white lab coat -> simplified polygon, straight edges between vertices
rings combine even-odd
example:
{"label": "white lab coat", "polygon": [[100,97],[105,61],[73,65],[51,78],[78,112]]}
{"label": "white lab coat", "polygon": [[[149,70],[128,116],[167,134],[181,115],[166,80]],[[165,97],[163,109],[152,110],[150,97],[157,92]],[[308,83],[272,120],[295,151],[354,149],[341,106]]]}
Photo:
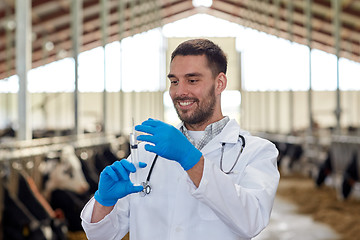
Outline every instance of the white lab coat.
{"label": "white lab coat", "polygon": [[[98,223],[90,223],[94,200],[90,200],[84,208],[81,215],[83,226],[89,240],[102,239],[120,239],[130,230],[130,240],[179,239],[205,239],[209,240],[216,239],[250,239],[262,231],[268,224],[279,180],[279,173],[277,167],[277,150],[273,144],[266,140],[252,136],[246,132],[241,130],[235,120],[230,120],[221,133],[214,138],[201,150],[205,160],[203,177],[197,189],[187,174],[178,163],[159,157],[154,167],[150,181],[152,192],[144,197],[137,194],[132,194],[118,201],[113,211]],[[246,145],[242,154],[232,173],[226,174],[220,170],[219,166],[221,155],[221,143],[226,142],[223,160],[223,171],[230,170],[242,146],[239,140],[239,133],[246,138]],[[140,159],[149,165],[142,172],[142,179],[145,180],[155,155],[144,150],[144,146],[142,143],[139,148]]]}

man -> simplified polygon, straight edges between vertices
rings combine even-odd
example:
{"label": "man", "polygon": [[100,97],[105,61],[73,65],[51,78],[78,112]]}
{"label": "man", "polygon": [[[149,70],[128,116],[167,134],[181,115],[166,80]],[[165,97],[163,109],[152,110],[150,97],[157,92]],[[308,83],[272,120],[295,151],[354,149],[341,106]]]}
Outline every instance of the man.
{"label": "man", "polygon": [[222,50],[214,43],[205,39],[193,39],[180,44],[172,54],[169,74],[170,86],[170,94],[178,115],[182,122],[178,128],[154,119],[148,119],[135,129],[146,134],[138,136],[138,140],[143,141],[139,146],[139,159],[148,165],[140,170],[142,181],[148,180],[152,190],[149,194],[135,193],[143,191],[143,186],[133,186],[128,175],[136,169],[130,162],[123,160],[105,168],[100,177],[99,188],[94,197],[85,207],[82,214],[83,226],[89,239],[120,239],[129,231],[131,239],[250,239],[262,231],[268,223],[279,180],[279,174],[276,163],[278,153],[273,144],[266,140],[252,136],[240,128],[236,121],[223,116],[221,109],[221,95],[227,84],[226,70],[228,61]]}

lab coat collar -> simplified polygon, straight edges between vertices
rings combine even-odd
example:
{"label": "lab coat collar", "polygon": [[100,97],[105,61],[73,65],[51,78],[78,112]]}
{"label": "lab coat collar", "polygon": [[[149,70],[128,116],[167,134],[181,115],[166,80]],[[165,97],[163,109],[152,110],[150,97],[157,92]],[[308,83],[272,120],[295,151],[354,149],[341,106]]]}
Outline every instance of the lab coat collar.
{"label": "lab coat collar", "polygon": [[217,138],[212,139],[221,143],[225,143],[234,144],[238,142],[239,138],[239,134],[245,135],[245,131],[241,130],[240,127],[236,121],[237,120],[231,119],[229,122],[220,133],[217,137],[219,138]]}
{"label": "lab coat collar", "polygon": [[[204,155],[205,154],[211,151],[221,148],[221,143],[237,144],[239,138],[239,134],[244,135],[242,136],[249,135],[249,133],[248,132],[241,129],[240,128],[239,124],[237,123],[235,119],[231,119],[225,126],[223,130],[208,143],[205,145],[201,151]],[[182,125],[180,124],[179,123],[178,128]]]}

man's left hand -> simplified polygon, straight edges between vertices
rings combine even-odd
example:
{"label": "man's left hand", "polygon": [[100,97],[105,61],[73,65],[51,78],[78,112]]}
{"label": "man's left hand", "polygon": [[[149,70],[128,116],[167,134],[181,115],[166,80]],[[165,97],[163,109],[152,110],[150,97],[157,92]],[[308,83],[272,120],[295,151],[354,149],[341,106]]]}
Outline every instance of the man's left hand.
{"label": "man's left hand", "polygon": [[141,124],[136,126],[135,130],[149,134],[150,135],[139,135],[136,140],[144,141],[152,144],[145,144],[145,150],[152,152],[164,158],[171,160],[177,161],[186,171],[192,168],[201,159],[202,153],[192,145],[190,141],[177,129],[174,127],[161,121],[152,119],[148,119]]}

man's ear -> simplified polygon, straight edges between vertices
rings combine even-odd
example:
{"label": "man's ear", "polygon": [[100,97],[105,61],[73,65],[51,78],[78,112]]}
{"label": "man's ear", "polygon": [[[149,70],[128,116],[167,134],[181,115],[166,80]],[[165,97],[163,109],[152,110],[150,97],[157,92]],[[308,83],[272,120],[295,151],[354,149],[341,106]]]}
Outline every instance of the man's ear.
{"label": "man's ear", "polygon": [[216,78],[216,87],[215,91],[217,95],[222,93],[225,89],[227,85],[227,78],[225,74],[221,72],[221,74],[220,72]]}

